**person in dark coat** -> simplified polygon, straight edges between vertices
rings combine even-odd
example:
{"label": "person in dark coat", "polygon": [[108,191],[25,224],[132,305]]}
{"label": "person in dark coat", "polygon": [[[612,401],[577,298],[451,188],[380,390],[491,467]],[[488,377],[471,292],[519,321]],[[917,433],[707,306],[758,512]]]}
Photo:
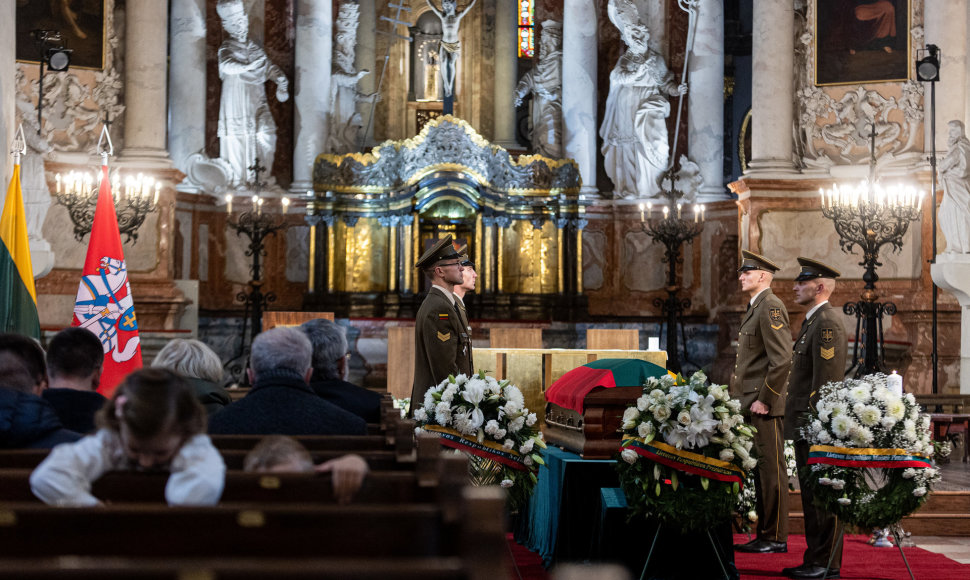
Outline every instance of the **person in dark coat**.
{"label": "person in dark coat", "polygon": [[158,353],[152,363],[152,367],[168,369],[185,378],[194,391],[196,397],[210,415],[232,402],[230,394],[221,385],[224,375],[222,362],[217,354],[203,342],[193,339],[177,339],[169,341]]}
{"label": "person in dark coat", "polygon": [[18,334],[5,333],[0,335],[0,448],[14,449],[19,448],[50,448],[61,443],[77,441],[82,436],[78,433],[65,429],[52,406],[38,395],[47,387],[46,367],[43,351],[34,340]]}
{"label": "person in dark coat", "polygon": [[412,412],[422,406],[426,390],[439,384],[450,375],[466,374],[470,375],[473,371],[472,345],[467,322],[458,309],[453,287],[463,282],[462,258],[453,246],[452,237],[448,235],[440,240],[420,257],[415,266],[424,272],[431,282],[432,286],[417,313],[415,323],[415,354],[414,379],[411,396],[411,406]]}
{"label": "person in dark coat", "polygon": [[310,340],[313,347],[312,365],[314,370],[309,383],[316,394],[328,401],[359,416],[369,423],[379,423],[381,394],[357,386],[347,381],[350,355],[344,328],[332,321],[324,319],[315,319],[304,323],[300,327]]}
{"label": "person in dark coat", "polygon": [[327,434],[366,435],[366,422],[361,418],[317,396],[308,383],[312,370],[312,346],[305,334],[296,328],[278,327],[262,333],[253,340],[248,374],[253,387],[246,396],[212,415],[209,422],[209,434],[245,434],[322,435]]}
{"label": "person in dark coat", "polygon": [[51,340],[48,346],[46,362],[49,384],[42,394],[43,399],[51,404],[64,426],[69,429],[84,434],[93,432],[95,428],[94,416],[103,407],[107,399],[97,391],[104,361],[104,351],[100,339],[93,333],[85,328],[71,327],[60,331]]}

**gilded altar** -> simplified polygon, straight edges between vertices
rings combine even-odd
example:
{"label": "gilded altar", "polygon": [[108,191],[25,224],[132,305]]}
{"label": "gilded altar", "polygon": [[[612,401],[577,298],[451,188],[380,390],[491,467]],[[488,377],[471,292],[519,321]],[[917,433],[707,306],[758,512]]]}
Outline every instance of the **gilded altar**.
{"label": "gilded altar", "polygon": [[368,153],[320,154],[314,163],[312,200],[308,204],[307,221],[311,227],[310,272],[307,307],[327,309],[355,316],[397,316],[413,311],[415,297],[427,289],[422,275],[412,267],[416,257],[443,235],[450,234],[460,243],[467,244],[479,276],[472,304],[473,315],[491,318],[554,318],[556,309],[582,307],[582,238],[587,202],[580,193],[581,178],[575,161],[568,159],[556,160],[536,155],[514,158],[506,150],[483,139],[468,123],[450,115],[431,120],[416,137],[402,141],[387,141]]}

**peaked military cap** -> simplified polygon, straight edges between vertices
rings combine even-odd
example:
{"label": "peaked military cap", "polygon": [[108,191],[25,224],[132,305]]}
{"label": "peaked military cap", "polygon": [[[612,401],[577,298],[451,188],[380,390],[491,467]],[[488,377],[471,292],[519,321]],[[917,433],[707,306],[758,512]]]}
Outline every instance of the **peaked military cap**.
{"label": "peaked military cap", "polygon": [[802,269],[794,280],[799,282],[819,278],[839,278],[840,272],[816,260],[798,256],[797,260]]}
{"label": "peaked military cap", "polygon": [[779,266],[762,256],[746,250],[741,250],[742,260],[737,272],[742,272],[752,270],[762,270],[774,273],[779,270]]}
{"label": "peaked military cap", "polygon": [[461,257],[454,247],[452,236],[449,234],[437,242],[430,248],[417,260],[415,267],[419,269],[426,269],[434,266],[437,262]]}
{"label": "peaked military cap", "polygon": [[463,244],[457,251],[459,255],[459,259],[461,260],[461,267],[475,269],[475,264],[470,258],[468,250],[467,244]]}

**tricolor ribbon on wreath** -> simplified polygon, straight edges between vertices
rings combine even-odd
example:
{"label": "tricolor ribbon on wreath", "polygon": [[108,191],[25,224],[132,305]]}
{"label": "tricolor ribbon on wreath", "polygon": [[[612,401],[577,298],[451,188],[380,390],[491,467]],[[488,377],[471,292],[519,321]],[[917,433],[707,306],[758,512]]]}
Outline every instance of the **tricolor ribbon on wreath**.
{"label": "tricolor ribbon on wreath", "polygon": [[442,445],[470,453],[480,457],[492,460],[517,470],[524,471],[529,471],[531,467],[524,465],[522,456],[516,452],[509,450],[497,443],[489,441],[478,442],[463,436],[456,430],[438,425],[425,425],[421,427],[424,431],[437,433],[440,437],[440,441]]}
{"label": "tricolor ribbon on wreath", "polygon": [[623,448],[633,449],[637,454],[656,462],[678,470],[715,480],[735,483],[743,487],[746,476],[744,471],[739,467],[729,462],[680,449],[659,441],[646,442],[643,438],[632,437],[628,435],[623,438]]}
{"label": "tricolor ribbon on wreath", "polygon": [[879,468],[929,468],[933,466],[930,458],[915,454],[907,453],[905,449],[895,448],[849,448],[826,445],[814,445],[810,446],[808,464],[821,464],[846,467]]}

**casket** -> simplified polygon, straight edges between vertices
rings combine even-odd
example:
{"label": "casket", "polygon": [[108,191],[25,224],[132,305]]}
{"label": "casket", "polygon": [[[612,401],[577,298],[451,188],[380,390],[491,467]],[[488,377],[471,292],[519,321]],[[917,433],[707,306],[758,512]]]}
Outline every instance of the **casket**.
{"label": "casket", "polygon": [[587,459],[606,459],[618,452],[622,434],[620,430],[624,410],[642,395],[642,385],[647,378],[661,376],[667,372],[664,368],[652,363],[636,359],[601,359],[569,371],[546,390],[545,427],[543,431],[546,441],[577,453]]}

